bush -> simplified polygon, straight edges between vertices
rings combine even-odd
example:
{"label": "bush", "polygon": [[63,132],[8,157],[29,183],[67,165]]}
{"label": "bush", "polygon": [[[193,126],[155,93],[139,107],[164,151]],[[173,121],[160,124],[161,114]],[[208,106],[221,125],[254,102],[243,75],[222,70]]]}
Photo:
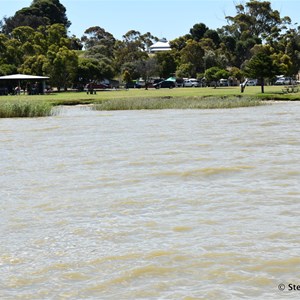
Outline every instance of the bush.
{"label": "bush", "polygon": [[41,117],[48,116],[52,115],[52,107],[50,104],[43,102],[18,101],[7,101],[5,102],[1,102],[0,105],[0,118],[5,118],[26,117]]}
{"label": "bush", "polygon": [[153,109],[209,109],[232,108],[254,106],[262,104],[260,100],[244,97],[225,97],[221,98],[209,97],[203,98],[195,97],[179,98],[165,97],[160,98],[133,99],[124,99],[104,100],[103,102],[94,105],[94,110],[130,110]]}

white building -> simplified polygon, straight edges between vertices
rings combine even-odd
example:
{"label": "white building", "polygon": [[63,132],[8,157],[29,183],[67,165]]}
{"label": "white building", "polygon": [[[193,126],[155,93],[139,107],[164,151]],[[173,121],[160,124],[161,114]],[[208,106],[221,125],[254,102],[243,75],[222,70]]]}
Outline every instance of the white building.
{"label": "white building", "polygon": [[151,46],[150,45],[149,52],[151,53],[155,53],[164,51],[168,51],[172,49],[171,48],[169,42],[164,38],[155,43]]}

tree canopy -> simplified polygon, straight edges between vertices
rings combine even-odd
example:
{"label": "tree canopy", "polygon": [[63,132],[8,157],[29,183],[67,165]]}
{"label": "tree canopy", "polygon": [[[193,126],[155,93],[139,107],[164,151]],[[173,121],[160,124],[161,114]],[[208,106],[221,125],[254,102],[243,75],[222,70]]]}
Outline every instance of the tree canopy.
{"label": "tree canopy", "polygon": [[25,7],[17,11],[14,16],[8,18],[4,18],[2,30],[5,34],[9,34],[16,28],[22,26],[28,26],[36,29],[40,26],[52,25],[57,23],[62,24],[67,28],[72,24],[68,19],[66,13],[66,8],[61,4],[59,0],[33,0],[29,7]]}

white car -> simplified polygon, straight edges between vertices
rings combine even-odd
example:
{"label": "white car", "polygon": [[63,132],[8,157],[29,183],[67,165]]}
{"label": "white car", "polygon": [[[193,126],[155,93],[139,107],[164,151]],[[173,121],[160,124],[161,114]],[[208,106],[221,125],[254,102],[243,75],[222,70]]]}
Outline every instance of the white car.
{"label": "white car", "polygon": [[275,83],[275,85],[284,85],[295,84],[295,80],[294,80],[290,77],[282,77],[278,79],[277,79]]}
{"label": "white car", "polygon": [[183,87],[199,87],[200,85],[199,81],[196,79],[190,78],[192,79],[188,79],[184,80],[183,85]]}
{"label": "white car", "polygon": [[257,80],[255,79],[249,79],[246,84],[248,86],[256,86],[257,84]]}
{"label": "white car", "polygon": [[229,84],[228,79],[220,79],[219,81],[219,85],[222,86],[229,86]]}

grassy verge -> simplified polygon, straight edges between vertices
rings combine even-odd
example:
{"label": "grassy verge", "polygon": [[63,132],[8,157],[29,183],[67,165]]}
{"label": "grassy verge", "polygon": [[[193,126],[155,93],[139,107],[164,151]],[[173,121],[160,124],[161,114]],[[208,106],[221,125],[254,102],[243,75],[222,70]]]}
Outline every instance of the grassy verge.
{"label": "grassy verge", "polygon": [[0,109],[0,118],[4,118],[27,117],[39,117],[50,116],[52,113],[52,105],[49,103],[44,102],[28,101],[22,101],[18,100],[16,101],[11,101],[1,102]]}
{"label": "grassy verge", "polygon": [[99,110],[130,110],[153,109],[206,109],[229,108],[243,107],[256,106],[262,104],[262,102],[253,98],[245,97],[224,97],[220,98],[212,97],[207,97],[203,98],[197,97],[178,98],[168,97],[163,97],[161,98],[140,98],[104,100],[100,103],[93,106],[94,109]]}
{"label": "grassy verge", "polygon": [[[26,95],[4,96],[0,96],[0,103],[1,117],[18,116],[34,116],[49,115],[49,109],[51,111],[51,106],[64,105],[91,104],[96,104],[97,109],[104,109],[104,105],[121,109],[145,109],[180,108],[213,108],[247,106],[257,105],[258,100],[279,100],[295,101],[300,100],[300,93],[282,94],[282,86],[266,86],[264,95],[260,93],[260,87],[256,86],[248,86],[242,95],[239,87],[197,88],[152,89],[146,90],[140,89],[100,91],[93,95],[82,92],[69,92],[55,93],[47,95],[36,95],[30,96]],[[29,109],[29,104],[33,103],[34,107],[38,102],[42,107]],[[9,107],[10,103],[18,113],[13,113]],[[22,106],[13,104],[18,101],[23,103]],[[50,106],[46,109],[41,109],[46,103]],[[44,113],[38,113],[42,110]],[[28,111],[24,114],[22,111]],[[7,110],[7,113],[2,112]]]}

